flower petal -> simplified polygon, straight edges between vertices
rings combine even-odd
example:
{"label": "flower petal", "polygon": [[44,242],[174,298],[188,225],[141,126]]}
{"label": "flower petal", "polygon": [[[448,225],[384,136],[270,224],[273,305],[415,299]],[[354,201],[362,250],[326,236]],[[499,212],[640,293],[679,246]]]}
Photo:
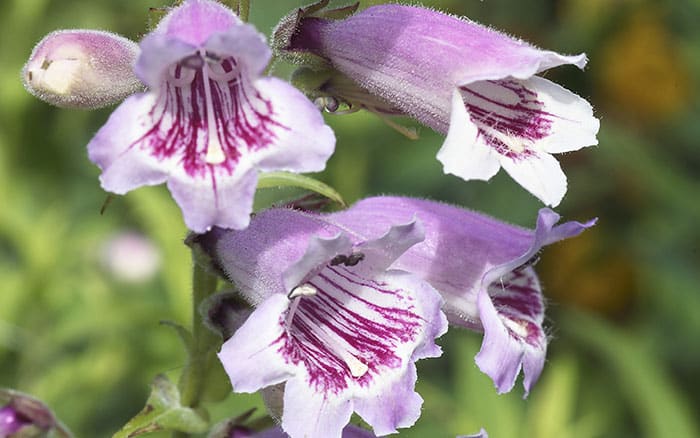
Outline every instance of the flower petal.
{"label": "flower petal", "polygon": [[282,428],[292,437],[317,438],[340,438],[342,434],[342,429],[350,420],[353,410],[353,403],[349,398],[319,397],[307,383],[300,379],[294,379],[287,382],[285,389],[284,404],[285,408],[282,419]]}
{"label": "flower petal", "polygon": [[249,24],[238,21],[228,30],[213,34],[208,38],[204,44],[207,50],[220,55],[226,55],[235,56],[247,70],[247,74],[255,76],[262,75],[271,58],[272,54],[271,50],[266,43],[264,35],[257,31],[255,27]]}
{"label": "flower petal", "polygon": [[170,66],[174,65],[181,60],[193,54],[197,53],[197,47],[174,37],[161,33],[151,33],[144,37],[140,43],[141,52],[134,67],[135,74],[147,85],[153,90],[158,90],[166,79]]}
{"label": "flower petal", "polygon": [[453,94],[449,129],[443,145],[437,154],[437,158],[443,165],[443,171],[448,174],[453,174],[465,180],[488,180],[496,174],[500,168],[499,156],[495,150],[487,145],[480,137],[479,129],[476,124],[472,122],[460,93],[455,90]]}
{"label": "flower petal", "polygon": [[543,78],[535,76],[523,82],[523,86],[537,94],[537,100],[541,102],[543,108],[551,117],[552,124],[549,130],[549,134],[536,145],[542,150],[550,153],[557,153],[573,151],[581,148],[598,144],[596,136],[601,122],[593,116],[593,108],[587,101],[557,84]]}
{"label": "flower petal", "polygon": [[235,332],[234,336],[224,343],[218,356],[226,371],[236,392],[252,393],[264,387],[280,383],[295,375],[296,371],[294,364],[286,362],[279,352],[277,341],[283,333],[283,326],[278,323],[279,319],[287,309],[289,305],[289,299],[282,293],[271,297],[257,307],[245,323]]}
{"label": "flower petal", "polygon": [[474,360],[482,371],[491,377],[500,393],[510,392],[522,367],[524,374],[524,384],[526,395],[537,380],[544,366],[547,344],[547,338],[542,326],[544,315],[544,305],[540,285],[531,267],[518,271],[512,271],[480,291],[478,301],[481,322],[484,328],[484,338],[481,349]]}
{"label": "flower petal", "polygon": [[545,152],[539,152],[535,153],[531,153],[526,157],[501,157],[501,164],[509,175],[524,188],[547,205],[554,207],[559,205],[565,194],[567,189],[567,180],[557,160],[551,155]]}
{"label": "flower petal", "polygon": [[152,155],[142,153],[138,150],[130,147],[148,129],[144,125],[143,114],[151,110],[155,104],[155,95],[143,93],[129,97],[113,112],[105,125],[100,129],[87,146],[89,158],[103,170],[100,179],[102,187],[107,191],[118,194],[123,194],[137,187],[145,185],[154,185],[163,183],[167,178],[169,166]]}
{"label": "flower petal", "polygon": [[414,364],[410,364],[407,371],[402,378],[389,387],[384,389],[373,397],[357,400],[354,405],[356,413],[372,426],[375,434],[381,436],[397,433],[397,428],[405,428],[413,426],[420,416],[423,399],[414,389],[417,378],[416,368]]}
{"label": "flower petal", "polygon": [[339,254],[350,252],[352,247],[350,239],[345,235],[340,233],[332,238],[326,239],[313,236],[309,239],[306,251],[300,259],[283,272],[282,276],[285,291],[290,291],[297,286],[305,282],[308,278],[313,277],[331,260]]}
{"label": "flower petal", "polygon": [[425,234],[422,224],[414,218],[409,222],[401,225],[392,225],[386,233],[377,239],[367,241],[362,244],[358,245],[357,249],[361,252],[366,262],[359,267],[359,270],[369,273],[375,273],[383,271],[389,268],[393,262],[414,245],[424,240]]}
{"label": "flower petal", "polygon": [[558,164],[548,153],[570,151],[595,144],[599,123],[592,113],[592,108],[585,100],[549,81],[536,77],[521,81],[512,80],[482,81],[460,87],[453,97],[450,127],[444,145],[438,153],[438,159],[443,163],[445,172],[454,174],[466,180],[475,179],[487,180],[495,174],[501,164],[517,182],[548,205],[558,205],[566,191],[566,179]]}
{"label": "flower petal", "polygon": [[276,140],[272,147],[255,152],[255,159],[258,168],[263,171],[283,170],[297,172],[314,172],[324,170],[326,161],[333,154],[335,143],[335,136],[330,127],[325,124],[323,117],[316,107],[297,89],[285,82],[273,77],[267,77],[258,80],[255,85],[262,100],[268,100],[274,112],[273,117],[275,122],[272,126]]}
{"label": "flower petal", "polygon": [[222,169],[211,168],[208,178],[193,177],[185,172],[178,170],[171,173],[167,181],[167,185],[173,197],[182,210],[185,223],[189,229],[197,233],[202,233],[206,231],[214,224],[221,224],[236,229],[245,228],[249,223],[257,181],[257,171],[253,168],[248,168],[244,163],[240,163],[232,172]]}
{"label": "flower petal", "polygon": [[193,46],[200,46],[214,34],[225,32],[233,26],[242,23],[232,10],[215,1],[205,0],[187,0],[180,6],[174,9],[162,19],[154,33],[163,33],[178,39]]}

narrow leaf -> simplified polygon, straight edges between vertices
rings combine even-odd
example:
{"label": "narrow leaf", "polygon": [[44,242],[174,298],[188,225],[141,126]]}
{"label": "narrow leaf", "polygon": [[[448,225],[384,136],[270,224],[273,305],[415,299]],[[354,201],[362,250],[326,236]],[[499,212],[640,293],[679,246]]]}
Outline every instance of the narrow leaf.
{"label": "narrow leaf", "polygon": [[320,194],[344,206],[345,203],[341,196],[336,190],[324,183],[308,176],[287,172],[269,172],[271,173],[260,174],[258,182],[258,189],[262,188],[283,187],[296,187],[312,191]]}

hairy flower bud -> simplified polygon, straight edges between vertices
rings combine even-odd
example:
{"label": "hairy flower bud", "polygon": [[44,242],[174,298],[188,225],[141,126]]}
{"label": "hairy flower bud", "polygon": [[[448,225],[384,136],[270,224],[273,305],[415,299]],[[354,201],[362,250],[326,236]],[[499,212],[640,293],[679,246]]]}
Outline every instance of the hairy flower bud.
{"label": "hairy flower bud", "polygon": [[129,39],[108,32],[91,30],[59,30],[49,34],[37,44],[22,71],[22,78],[26,89],[36,97],[50,104],[63,108],[94,109],[114,104],[144,87],[132,70],[139,51],[138,45]]}

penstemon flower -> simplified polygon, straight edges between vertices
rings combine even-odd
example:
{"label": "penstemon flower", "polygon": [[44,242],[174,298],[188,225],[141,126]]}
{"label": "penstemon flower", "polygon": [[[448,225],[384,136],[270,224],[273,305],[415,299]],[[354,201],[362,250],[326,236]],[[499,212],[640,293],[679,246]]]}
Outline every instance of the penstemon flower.
{"label": "penstemon flower", "polygon": [[[343,230],[356,243],[378,238],[396,223],[404,223],[417,219],[425,227],[425,239],[408,248],[392,263],[390,267],[412,273],[428,282],[441,294],[444,301],[443,308],[451,324],[484,332],[484,341],[475,361],[481,370],[492,378],[499,392],[509,392],[522,368],[524,375],[524,387],[528,393],[541,373],[546,356],[547,337],[543,327],[544,307],[540,284],[531,265],[542,247],[578,234],[595,223],[570,222],[555,226],[560,216],[548,209],[540,210],[535,231],[506,224],[478,213],[436,202],[402,197],[378,197],[362,200],[348,210],[324,215],[281,209],[272,209],[260,214],[253,222],[259,243],[253,244],[253,232],[220,232],[212,245],[214,257],[235,282],[253,282],[242,286],[245,295],[264,293],[278,271],[272,268],[283,252],[277,247],[287,247],[316,233]],[[365,252],[361,247],[340,262],[364,256]],[[293,256],[284,256],[294,260],[301,257],[297,248]],[[251,273],[260,276],[258,280],[250,280]],[[252,298],[254,305],[261,300]]]}
{"label": "penstemon flower", "polygon": [[531,265],[535,262],[542,247],[579,234],[595,224],[595,219],[586,223],[568,222],[558,225],[559,215],[548,209],[540,209],[535,230],[523,229],[474,212],[438,202],[401,197],[376,197],[362,200],[348,210],[328,215],[327,220],[342,227],[350,227],[361,235],[374,235],[394,223],[415,217],[424,224],[426,239],[408,250],[391,266],[416,274],[427,281],[440,292],[445,302],[443,307],[451,324],[484,331],[484,338],[481,349],[475,359],[480,369],[493,379],[499,393],[511,391],[521,369],[523,370],[525,391],[529,392],[541,373],[546,355],[547,337],[543,328],[544,304],[539,281]]}
{"label": "penstemon flower", "polygon": [[419,418],[422,398],[413,390],[417,377],[414,362],[422,358],[439,356],[442,352],[433,341],[447,330],[447,321],[440,309],[442,301],[438,293],[426,283],[406,272],[387,269],[402,253],[422,239],[421,225],[414,221],[388,228],[386,233],[373,239],[359,239],[346,233],[340,228],[294,210],[274,209],[257,214],[247,229],[240,231],[214,230],[204,238],[215,257],[246,299],[257,307],[248,319],[223,346],[219,356],[236,392],[251,392],[284,382],[282,429],[292,437],[340,437],[353,412],[357,413],[380,435],[394,433],[397,428],[410,426]]}
{"label": "penstemon flower", "polygon": [[337,97],[359,107],[378,108],[377,99],[383,99],[386,114],[399,111],[448,136],[437,155],[445,171],[467,180],[489,180],[502,167],[523,187],[548,205],[558,206],[566,191],[566,177],[551,154],[571,151],[595,144],[599,121],[593,116],[591,107],[583,98],[535,74],[563,64],[573,64],[582,69],[586,63],[585,55],[565,56],[538,48],[476,23],[424,8],[388,4],[371,7],[342,21],[297,15],[282,21],[275,33],[274,45],[280,53],[298,62],[308,58],[300,55],[307,53],[320,56],[334,69],[353,80],[359,87],[351,92],[336,75],[316,86],[315,94],[340,90],[347,93]]}
{"label": "penstemon flower", "polygon": [[120,105],[88,145],[89,157],[103,170],[100,180],[105,190],[121,195],[142,185],[155,185],[165,182],[183,212],[185,222],[192,231],[203,232],[214,225],[239,229],[248,225],[258,171],[282,170],[300,172],[322,170],[334,147],[335,138],[316,108],[298,90],[277,78],[260,77],[271,55],[262,35],[221,4],[208,0],[188,0],[165,16],[156,29],[140,42],[141,51],[135,65],[136,74],[149,88],[148,92],[132,96]]}

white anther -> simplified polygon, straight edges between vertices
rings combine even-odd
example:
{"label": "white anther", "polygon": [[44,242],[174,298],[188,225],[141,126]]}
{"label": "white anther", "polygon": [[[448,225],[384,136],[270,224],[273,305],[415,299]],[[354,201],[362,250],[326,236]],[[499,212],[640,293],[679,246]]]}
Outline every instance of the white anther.
{"label": "white anther", "polygon": [[288,296],[289,299],[293,299],[297,297],[304,296],[312,296],[317,294],[318,290],[313,286],[311,284],[305,283],[293,289]]}

